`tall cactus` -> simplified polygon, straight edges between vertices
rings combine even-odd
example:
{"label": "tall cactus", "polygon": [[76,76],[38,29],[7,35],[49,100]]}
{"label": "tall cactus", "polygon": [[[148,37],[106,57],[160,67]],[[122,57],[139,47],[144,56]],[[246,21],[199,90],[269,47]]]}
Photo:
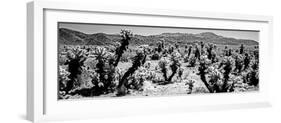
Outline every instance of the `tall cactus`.
{"label": "tall cactus", "polygon": [[168,76],[168,71],[167,66],[168,68],[168,62],[165,60],[163,60],[159,61],[158,66],[159,64],[160,69],[163,74],[164,82],[164,84],[168,84],[172,82],[172,79],[177,72],[180,66],[180,64],[179,60],[175,54],[172,54],[170,59],[171,63],[169,66],[169,69],[170,67],[172,73],[171,73],[169,77]]}
{"label": "tall cactus", "polygon": [[200,60],[200,51],[198,45],[195,45],[195,49],[194,54],[196,59]]}
{"label": "tall cactus", "polygon": [[212,59],[212,55],[213,45],[211,44],[209,44],[207,48],[208,58],[209,59],[211,60]]}
{"label": "tall cactus", "polygon": [[170,66],[172,73],[168,79],[166,80],[169,82],[171,82],[172,79],[177,72],[177,71],[180,66],[179,60],[177,59],[175,55],[172,55],[171,59],[172,63]]}
{"label": "tall cactus", "polygon": [[118,64],[122,55],[128,47],[129,43],[129,39],[130,41],[132,37],[132,33],[129,31],[125,30],[121,30],[121,33],[120,33],[122,37],[121,41],[120,42],[120,47],[116,48],[116,52],[115,50],[116,55],[116,59],[113,65],[116,67]]}
{"label": "tall cactus", "polygon": [[239,53],[242,54],[244,53],[244,48],[245,48],[243,44],[240,45],[240,49]]}
{"label": "tall cactus", "polygon": [[78,81],[78,77],[82,72],[82,67],[84,64],[84,60],[85,62],[86,58],[83,54],[82,50],[80,50],[77,48],[78,49],[73,49],[72,52],[74,54],[68,53],[67,56],[68,60],[65,63],[65,65],[68,65],[68,70],[70,73],[71,74],[67,77],[70,79],[66,84],[65,91],[67,94],[72,88],[73,90],[74,84],[74,83]]}
{"label": "tall cactus", "polygon": [[250,56],[246,53],[245,52],[244,65],[244,70],[248,69],[250,64],[251,60]]}
{"label": "tall cactus", "polygon": [[137,53],[137,54],[133,59],[133,63],[131,67],[127,70],[119,82],[118,86],[117,87],[117,96],[122,96],[126,94],[126,87],[123,85],[128,81],[128,77],[129,77],[142,65],[143,61],[143,60],[145,57],[145,55],[144,54],[140,52],[141,53]]}
{"label": "tall cactus", "polygon": [[227,92],[228,90],[228,86],[227,88],[228,85],[229,75],[232,69],[232,61],[229,59],[227,59],[227,60],[224,67],[223,68],[224,72],[223,73],[224,80],[223,82],[222,89],[218,92]]}
{"label": "tall cactus", "polygon": [[161,61],[160,60],[158,64],[160,68],[162,73],[163,73],[163,77],[165,81],[166,80],[168,79],[167,75],[167,71],[168,71],[166,67],[168,63],[166,61],[162,60]]}
{"label": "tall cactus", "polygon": [[213,87],[209,83],[206,78],[207,71],[206,71],[208,67],[207,66],[206,62],[202,60],[201,60],[199,64],[198,71],[200,72],[198,73],[200,76],[200,78],[210,93],[214,93],[214,91]]}

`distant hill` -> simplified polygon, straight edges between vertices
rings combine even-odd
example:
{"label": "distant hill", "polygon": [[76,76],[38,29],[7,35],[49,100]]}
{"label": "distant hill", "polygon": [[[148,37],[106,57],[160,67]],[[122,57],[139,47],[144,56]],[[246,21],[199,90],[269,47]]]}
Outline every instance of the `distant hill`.
{"label": "distant hill", "polygon": [[[164,40],[166,43],[171,44],[178,43],[181,45],[192,44],[198,41],[201,41],[207,43],[212,43],[220,45],[238,45],[242,44],[247,45],[258,45],[258,42],[253,40],[242,39],[238,39],[220,36],[215,34],[216,33],[209,32],[205,32],[203,33],[196,34],[186,33],[164,33],[157,35],[141,36],[143,35],[134,35],[131,41],[130,40],[130,45],[141,45],[145,44],[150,45],[155,45],[157,41]],[[94,33],[96,34],[87,34],[77,31],[64,28],[60,28],[59,31],[59,44],[72,45],[113,45],[117,43],[121,38],[121,36],[116,34]]]}

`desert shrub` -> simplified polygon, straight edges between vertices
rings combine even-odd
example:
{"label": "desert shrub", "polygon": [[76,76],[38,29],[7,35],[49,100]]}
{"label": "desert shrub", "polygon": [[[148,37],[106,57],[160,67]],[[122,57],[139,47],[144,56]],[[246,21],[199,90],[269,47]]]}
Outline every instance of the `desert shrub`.
{"label": "desert shrub", "polygon": [[194,84],[196,81],[192,79],[190,80],[188,80],[185,84],[185,85],[189,85],[188,86],[187,94],[191,94],[193,90]]}
{"label": "desert shrub", "polygon": [[156,76],[154,72],[149,70],[144,67],[140,67],[139,69],[135,71],[135,72],[128,80],[128,82],[126,86],[128,89],[132,89],[140,91],[142,91],[143,88],[142,88],[144,81],[150,81],[154,80],[155,76]]}
{"label": "desert shrub", "polygon": [[136,54],[137,53],[134,53],[138,51],[131,52],[126,51],[126,52],[123,53],[120,59],[120,62],[128,62],[132,60],[132,59]]}
{"label": "desert shrub", "polygon": [[68,72],[64,66],[59,66],[59,74],[58,78],[59,86],[59,91],[64,93],[61,95],[64,95],[66,93],[64,92],[67,85],[66,84],[69,80],[69,78],[68,77],[70,73]]}
{"label": "desert shrub", "polygon": [[141,66],[138,70],[136,70],[134,74],[128,78],[128,82],[126,83],[125,84],[125,85],[127,89],[131,89],[135,90],[142,91],[143,88],[142,88],[144,81],[149,81],[154,80],[155,76],[155,73],[154,72],[149,70],[146,68]]}
{"label": "desert shrub", "polygon": [[174,52],[174,47],[173,46],[169,46],[168,49],[168,54],[170,54]]}
{"label": "desert shrub", "polygon": [[142,91],[142,88],[144,80],[142,77],[136,78],[136,76],[133,77],[134,76],[128,77],[128,82],[123,85],[127,88],[126,89],[130,90],[129,89],[133,90]]}

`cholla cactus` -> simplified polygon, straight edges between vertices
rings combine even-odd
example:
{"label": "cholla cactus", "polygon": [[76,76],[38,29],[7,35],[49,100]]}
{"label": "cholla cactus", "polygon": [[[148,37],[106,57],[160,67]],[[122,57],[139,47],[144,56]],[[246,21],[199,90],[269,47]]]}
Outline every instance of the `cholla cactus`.
{"label": "cholla cactus", "polygon": [[166,59],[161,59],[158,63],[158,65],[163,75],[164,79],[164,80],[168,80],[167,74],[168,70],[167,68],[168,62]]}
{"label": "cholla cactus", "polygon": [[200,50],[198,46],[199,45],[195,45],[194,55],[196,59],[200,60]]}
{"label": "cholla cactus", "polygon": [[196,63],[196,59],[197,59],[193,53],[189,58],[188,62],[189,60],[189,66],[191,67],[195,67]]}
{"label": "cholla cactus", "polygon": [[219,82],[222,78],[222,74],[218,69],[211,67],[213,68],[209,69],[209,79],[210,77],[209,83],[213,85]]}
{"label": "cholla cactus", "polygon": [[201,55],[204,54],[205,50],[204,52],[205,43],[201,41],[200,40],[199,46],[200,44],[200,53]]}
{"label": "cholla cactus", "polygon": [[259,58],[259,50],[258,46],[254,46],[254,55],[256,60],[260,59]]}
{"label": "cholla cactus", "polygon": [[201,61],[205,62],[208,66],[209,65],[212,63],[210,59],[209,60],[207,55],[201,55],[200,60]]}
{"label": "cholla cactus", "polygon": [[106,50],[108,49],[100,47],[96,47],[91,54],[91,57],[95,58],[95,62],[91,62],[93,65],[95,69],[91,72],[92,84],[94,85],[91,90],[92,95],[96,95],[97,96],[101,94],[112,92],[114,83],[115,71],[115,70],[112,66],[110,61],[111,55],[111,53]]}
{"label": "cholla cactus", "polygon": [[235,57],[235,67],[234,71],[236,72],[237,71],[239,73],[241,73],[243,65],[243,56],[239,54],[238,53]]}
{"label": "cholla cactus", "polygon": [[192,46],[189,46],[188,51],[188,57],[189,57],[192,51]]}
{"label": "cholla cactus", "polygon": [[188,54],[185,54],[183,57],[184,64],[185,62],[186,64],[189,60],[189,58]]}
{"label": "cholla cactus", "polygon": [[59,89],[60,91],[64,91],[67,85],[66,85],[69,80],[68,76],[69,76],[70,73],[64,68],[61,66],[59,66],[59,79],[58,77],[59,83]]}
{"label": "cholla cactus", "polygon": [[81,75],[82,71],[82,67],[84,64],[84,62],[87,58],[82,50],[80,50],[80,47],[78,47],[73,49],[69,52],[68,52],[67,56],[68,60],[63,64],[68,65],[69,77],[68,75],[69,80],[66,84],[66,87],[64,89],[66,93],[66,94],[72,89],[73,89],[75,83],[79,83],[78,80],[79,79],[78,76]]}
{"label": "cholla cactus", "polygon": [[155,79],[156,76],[154,72],[149,70],[150,69],[146,69],[146,68],[142,66],[140,67],[139,68],[139,69],[135,71],[133,75],[130,78],[129,76],[128,83],[127,82],[126,86],[128,89],[132,89],[140,91],[142,91],[143,88],[142,87],[145,80],[147,81],[151,81]]}
{"label": "cholla cactus", "polygon": [[240,49],[239,53],[242,54],[244,53],[244,45],[242,44],[240,45]]}
{"label": "cholla cactus", "polygon": [[257,61],[253,62],[253,63],[251,67],[250,71],[247,75],[247,80],[249,81],[247,81],[249,85],[251,85],[258,86],[259,82],[259,76],[258,65],[258,61]]}
{"label": "cholla cactus", "polygon": [[129,40],[131,40],[133,34],[129,31],[125,30],[121,30],[121,33],[120,33],[122,37],[121,41],[120,42],[120,47],[116,48],[115,55],[116,53],[116,59],[113,65],[116,67],[118,64],[122,55],[125,51],[125,49],[126,51],[129,44]]}
{"label": "cholla cactus", "polygon": [[[172,82],[172,79],[176,73],[177,73],[180,66],[181,65],[179,61],[179,55],[178,57],[177,53],[172,53],[169,59],[165,58],[163,58],[158,62],[158,66],[159,66],[161,72],[162,72],[164,80],[164,83],[162,84],[168,84]],[[171,73],[169,77],[168,75],[168,72],[170,68]]]}
{"label": "cholla cactus", "polygon": [[168,79],[167,80],[168,82],[172,82],[171,81],[173,77],[177,72],[178,68],[180,67],[179,56],[177,56],[176,52],[174,55],[173,53],[170,59],[172,63],[171,62],[170,66],[172,73]]}
{"label": "cholla cactus", "polygon": [[[115,53],[115,54],[109,51],[108,52],[109,48],[105,47],[106,48],[96,47],[92,53],[92,55],[97,61],[95,68],[96,76],[92,76],[92,82],[94,85],[91,91],[95,94],[92,95],[98,95],[110,92],[114,92],[112,91],[115,90],[117,82],[114,82],[119,80],[118,87],[123,86],[128,77],[132,74],[136,67],[133,65],[134,70],[130,69],[125,73],[123,77],[121,77],[121,73],[117,73],[116,68],[119,62],[122,55],[127,49],[129,44],[129,40],[131,40],[132,36],[132,32],[125,30],[121,30],[121,34],[120,32],[122,38],[119,43],[120,43],[118,47],[116,48]],[[142,59],[141,63],[146,62],[144,61],[146,60]]]}
{"label": "cholla cactus", "polygon": [[157,43],[158,45],[157,49],[158,53],[161,53],[165,48],[164,40],[162,40]]}
{"label": "cholla cactus", "polygon": [[230,73],[232,70],[233,69],[234,61],[232,57],[226,57],[223,69],[224,70],[223,73],[224,80],[223,81],[222,89],[218,91],[221,92],[227,92],[228,90],[228,82]]}
{"label": "cholla cactus", "polygon": [[245,52],[244,65],[244,70],[248,69],[250,64],[251,60],[250,56],[246,53]]}
{"label": "cholla cactus", "polygon": [[155,54],[151,55],[151,60],[158,60],[162,57],[157,53],[153,53]]}
{"label": "cholla cactus", "polygon": [[207,49],[208,57],[208,59],[212,60],[213,46],[213,44],[209,44],[207,48],[206,46]]}
{"label": "cholla cactus", "polygon": [[119,82],[118,86],[117,87],[117,96],[122,96],[126,94],[126,88],[124,84],[127,83],[128,79],[128,77],[130,77],[142,64],[142,62],[145,57],[144,53],[140,52],[133,58],[133,65],[125,72],[123,76]]}
{"label": "cholla cactus", "polygon": [[199,73],[197,74],[201,76],[200,77],[202,81],[205,85],[211,94],[212,93],[214,92],[212,86],[208,83],[206,78],[207,70],[208,67],[205,61],[204,60],[200,60],[199,66],[198,69]]}
{"label": "cholla cactus", "polygon": [[[230,90],[229,86],[230,86],[228,83],[230,73],[232,70],[232,69],[234,62],[232,58],[233,57],[225,57],[221,65],[222,69],[222,71],[221,72],[218,68],[208,65],[208,61],[203,58],[200,61],[200,65],[198,68],[199,74],[201,79],[211,94],[212,93],[226,92]],[[207,81],[206,75],[209,75],[209,81]]]}
{"label": "cholla cactus", "polygon": [[96,71],[100,76],[99,80],[104,82],[105,81],[104,76],[105,76],[105,72],[104,68],[106,60],[106,52],[104,48],[98,48],[93,52],[95,53],[93,53],[95,57],[98,62],[96,65],[96,69],[97,67]]}

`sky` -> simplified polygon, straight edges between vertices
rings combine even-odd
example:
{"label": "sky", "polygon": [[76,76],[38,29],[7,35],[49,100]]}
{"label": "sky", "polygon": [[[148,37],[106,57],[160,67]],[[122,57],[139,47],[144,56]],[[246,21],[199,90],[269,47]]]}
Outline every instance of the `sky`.
{"label": "sky", "polygon": [[229,30],[209,29],[202,29],[188,28],[168,27],[160,27],[142,26],[122,25],[117,25],[99,24],[95,24],[75,23],[68,23],[60,22],[58,26],[60,27],[58,28],[66,28],[82,32],[88,34],[100,33],[113,34],[119,34],[122,28],[123,29],[129,30],[135,34],[147,36],[150,35],[155,35],[163,33],[191,33],[196,34],[204,32],[212,32],[216,34],[221,36],[234,38],[239,39],[248,39],[258,41],[259,37],[259,32],[257,31],[233,30]]}

